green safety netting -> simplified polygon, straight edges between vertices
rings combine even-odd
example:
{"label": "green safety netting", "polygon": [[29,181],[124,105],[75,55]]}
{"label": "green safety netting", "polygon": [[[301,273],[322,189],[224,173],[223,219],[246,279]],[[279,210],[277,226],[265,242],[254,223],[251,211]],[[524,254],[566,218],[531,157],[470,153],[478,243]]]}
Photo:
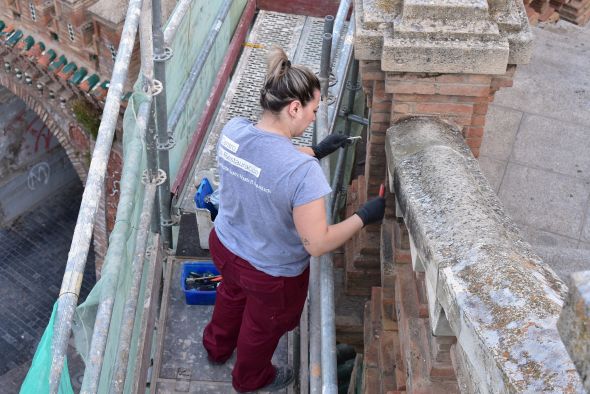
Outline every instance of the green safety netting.
{"label": "green safety netting", "polygon": [[[49,378],[51,361],[52,357],[51,352],[51,344],[53,336],[53,323],[55,318],[57,307],[57,302],[55,302],[53,309],[48,325],[45,330],[33,359],[32,365],[27,374],[20,391],[21,394],[37,394],[49,392]],[[61,379],[59,389],[59,394],[67,394],[74,393],[68,373],[63,373]],[[68,370],[67,359],[64,362],[64,371]]]}
{"label": "green safety netting", "polygon": [[[137,229],[141,215],[144,190],[141,183],[141,174],[146,167],[144,137],[140,134],[137,123],[138,108],[147,99],[141,88],[140,77],[129,100],[123,122],[123,168],[120,183],[120,194],[115,224],[109,239],[109,246],[104,262],[100,279],[82,304],[77,307],[72,327],[77,350],[85,361],[87,360],[98,308],[101,300],[114,303],[101,373],[98,392],[108,392],[112,379],[124,306],[131,282],[131,264],[134,252]],[[194,89],[175,132],[176,144],[170,153],[170,179],[173,180],[183,158],[219,69],[235,28],[239,20],[247,0],[233,1],[228,17],[224,22],[202,73]],[[223,0],[211,0],[205,8],[192,2],[177,31],[172,46],[176,54],[166,65],[166,85],[169,113],[178,98],[182,85],[190,73],[191,67],[215,21],[215,16],[222,4]],[[24,394],[36,394],[50,392],[48,379],[51,366],[51,342],[53,323],[53,315],[45,334],[36,351],[35,359],[20,392]],[[137,352],[138,334],[144,308],[137,307],[124,392],[130,392],[135,372],[135,356]],[[145,282],[147,275],[143,276],[138,304],[143,306]],[[59,394],[69,394],[73,392],[70,385],[62,384]],[[50,66],[58,67],[67,64],[63,55]],[[68,369],[64,368],[61,381],[69,383]],[[116,285],[116,292],[110,295],[106,289]],[[101,83],[106,89],[109,81]],[[144,264],[144,275],[149,265]]]}

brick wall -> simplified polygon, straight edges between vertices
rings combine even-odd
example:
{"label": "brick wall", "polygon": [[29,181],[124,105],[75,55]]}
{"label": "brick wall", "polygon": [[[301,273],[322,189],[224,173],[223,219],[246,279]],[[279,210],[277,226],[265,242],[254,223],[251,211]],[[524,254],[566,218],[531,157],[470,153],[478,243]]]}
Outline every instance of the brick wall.
{"label": "brick wall", "polygon": [[[39,91],[34,84],[28,85],[17,79],[14,73],[3,68],[0,71],[0,83],[15,95],[23,100],[28,107],[36,113],[62,146],[81,180],[85,183],[88,171],[92,151],[94,147],[94,141],[79,125],[71,112],[61,106],[58,99],[49,99],[46,91]],[[115,215],[119,197],[118,186],[122,164],[120,149],[115,145],[108,164],[108,173],[106,181],[106,191],[101,199],[94,228],[94,243],[97,275],[100,271],[108,244],[108,236],[114,224]],[[0,62],[7,53],[0,51]],[[12,65],[26,69],[22,65],[16,63]]]}
{"label": "brick wall", "polygon": [[489,103],[493,100],[495,92],[501,87],[512,86],[512,78],[516,66],[508,66],[506,73],[500,76],[465,74],[429,74],[407,73],[386,73],[385,92],[392,94],[391,120],[393,122],[410,115],[419,115],[436,116],[450,121],[462,128],[463,134],[475,157],[478,157],[484,132],[485,118]]}
{"label": "brick wall", "polygon": [[268,10],[277,12],[311,16],[318,17],[323,17],[327,15],[336,15],[340,1],[338,0],[318,0],[314,1],[306,0],[277,1],[273,0],[258,0],[256,3],[258,9]]}
{"label": "brick wall", "polygon": [[[451,356],[456,337],[436,337],[432,335],[429,319],[424,273],[413,271],[408,232],[401,218],[395,218],[395,199],[391,191],[386,191],[387,206],[385,219],[381,225],[369,225],[345,245],[345,289],[349,295],[372,295],[365,309],[365,356],[362,387],[362,393],[385,392],[459,392]],[[369,198],[376,196],[381,183],[386,183],[387,167],[384,144],[386,131],[396,121],[412,115],[435,116],[451,122],[459,126],[467,143],[475,157],[479,155],[489,103],[493,101],[496,91],[503,87],[511,86],[516,66],[509,65],[504,75],[409,73],[382,72],[380,61],[360,61],[360,77],[370,111],[364,174],[353,181],[348,192],[347,215],[351,215]]]}

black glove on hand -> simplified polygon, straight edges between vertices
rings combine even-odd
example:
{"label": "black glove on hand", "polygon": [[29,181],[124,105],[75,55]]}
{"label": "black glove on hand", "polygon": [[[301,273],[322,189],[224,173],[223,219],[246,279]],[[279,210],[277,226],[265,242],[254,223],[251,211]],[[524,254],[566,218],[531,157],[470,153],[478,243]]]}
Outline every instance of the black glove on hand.
{"label": "black glove on hand", "polygon": [[316,145],[311,147],[314,153],[315,157],[319,160],[335,151],[337,149],[350,143],[350,141],[347,136],[340,134],[334,133],[325,138],[321,142]]}
{"label": "black glove on hand", "polygon": [[356,213],[360,217],[363,222],[363,226],[376,222],[380,220],[384,217],[385,203],[385,199],[382,197],[376,197],[366,202]]}

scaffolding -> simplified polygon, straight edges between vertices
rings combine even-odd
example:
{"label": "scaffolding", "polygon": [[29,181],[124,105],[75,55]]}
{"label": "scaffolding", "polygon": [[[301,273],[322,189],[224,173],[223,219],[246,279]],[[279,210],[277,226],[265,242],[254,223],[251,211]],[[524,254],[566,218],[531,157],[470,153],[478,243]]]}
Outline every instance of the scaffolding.
{"label": "scaffolding", "polygon": [[[151,359],[156,316],[161,301],[158,296],[167,257],[172,253],[174,217],[171,204],[170,182],[180,177],[186,185],[191,185],[188,168],[182,158],[196,155],[205,133],[214,128],[202,119],[212,119],[215,106],[204,92],[221,91],[218,79],[211,78],[214,70],[219,70],[218,75],[229,75],[227,53],[237,53],[254,12],[255,2],[251,0],[215,0],[202,7],[189,0],[180,0],[163,29],[160,0],[130,0],[100,127],[59,297],[37,354],[46,354],[44,359],[36,357],[23,388],[24,393],[42,392],[61,393],[72,392],[68,377],[66,351],[73,330],[77,348],[86,364],[81,393],[144,391]],[[304,315],[301,327],[301,350],[297,349],[301,391],[337,393],[335,345],[333,278],[331,255],[327,255],[312,260],[312,282],[309,287],[320,291],[309,298],[309,317]],[[82,277],[101,196],[129,63],[138,31],[141,51],[141,70],[125,113],[123,140],[124,155],[120,199],[101,278],[84,303],[77,305]],[[342,0],[336,18],[328,17],[322,21],[320,78],[323,98],[318,117],[316,138],[324,138],[340,123],[349,135],[351,128],[350,114],[355,95],[348,95],[348,109],[340,109],[352,59],[352,39],[355,22],[346,22],[351,0]],[[327,159],[322,161],[322,169],[335,186],[333,196],[325,203],[329,221],[335,208],[346,152],[344,148],[339,154],[334,178]],[[191,189],[175,183],[172,188],[190,196]],[[353,65],[353,82],[359,69]],[[310,133],[304,144],[311,144]],[[231,40],[235,31],[239,41]],[[347,121],[337,119],[343,114]],[[197,129],[199,135],[190,134]],[[306,342],[309,333],[311,344]]]}

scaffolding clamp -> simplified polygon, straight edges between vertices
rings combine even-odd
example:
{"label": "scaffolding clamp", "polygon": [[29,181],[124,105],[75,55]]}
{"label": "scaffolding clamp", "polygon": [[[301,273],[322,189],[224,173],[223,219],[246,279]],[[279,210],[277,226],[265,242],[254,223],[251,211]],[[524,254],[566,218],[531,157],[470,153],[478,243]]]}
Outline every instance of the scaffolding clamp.
{"label": "scaffolding clamp", "polygon": [[172,134],[168,134],[167,137],[167,141],[162,143],[158,139],[157,135],[155,136],[156,140],[156,148],[159,150],[170,150],[174,147],[176,143],[175,138]]}
{"label": "scaffolding clamp", "polygon": [[167,177],[166,173],[165,171],[161,169],[157,169],[157,174],[154,175],[149,169],[145,169],[142,174],[141,181],[144,185],[153,184],[156,186],[158,186],[164,183]]}
{"label": "scaffolding clamp", "polygon": [[153,58],[154,62],[165,62],[169,60],[173,57],[173,49],[170,47],[164,47],[162,52],[158,53],[154,53],[154,54]]}

